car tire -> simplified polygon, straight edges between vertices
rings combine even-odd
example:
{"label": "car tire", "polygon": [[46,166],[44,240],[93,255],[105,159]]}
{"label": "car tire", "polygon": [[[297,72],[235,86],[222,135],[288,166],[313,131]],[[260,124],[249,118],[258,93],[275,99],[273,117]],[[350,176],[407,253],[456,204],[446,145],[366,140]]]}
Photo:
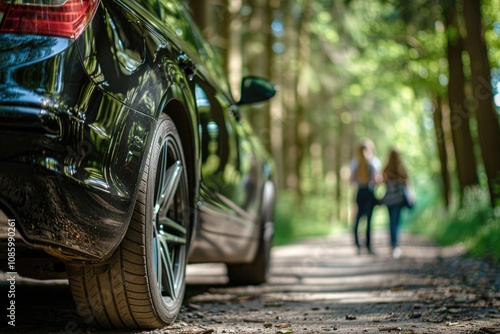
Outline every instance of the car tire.
{"label": "car tire", "polygon": [[80,265],[68,264],[69,282],[78,313],[87,321],[104,328],[159,328],[171,323],[176,319],[183,301],[185,289],[185,272],[190,232],[189,195],[185,161],[179,135],[173,122],[167,115],[161,115],[158,125],[153,137],[152,146],[146,164],[132,218],[125,236],[119,247],[105,263]]}

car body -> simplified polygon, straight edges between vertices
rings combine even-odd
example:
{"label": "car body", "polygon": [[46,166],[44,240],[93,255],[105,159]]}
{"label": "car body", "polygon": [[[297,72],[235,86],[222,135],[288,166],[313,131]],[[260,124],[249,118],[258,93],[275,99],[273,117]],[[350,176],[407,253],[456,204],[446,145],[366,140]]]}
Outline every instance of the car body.
{"label": "car body", "polygon": [[0,239],[2,243],[2,270],[40,279],[68,277],[77,309],[84,320],[106,328],[155,328],[172,322],[180,310],[185,286],[185,267],[188,262],[226,262],[230,281],[241,284],[258,284],[266,281],[273,233],[273,209],[275,198],[272,160],[242,115],[244,105],[267,100],[275,94],[275,86],[264,78],[250,77],[243,78],[240,102],[233,99],[216,53],[201,36],[181,2],[169,0],[85,0],[0,1],[0,219]]}

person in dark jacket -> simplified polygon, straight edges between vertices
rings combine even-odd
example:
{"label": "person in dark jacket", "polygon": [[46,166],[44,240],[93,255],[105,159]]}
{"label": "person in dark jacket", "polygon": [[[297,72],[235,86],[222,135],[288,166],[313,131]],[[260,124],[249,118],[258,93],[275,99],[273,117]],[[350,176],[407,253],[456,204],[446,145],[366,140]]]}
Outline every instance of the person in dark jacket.
{"label": "person in dark jacket", "polygon": [[362,140],[357,148],[356,157],[351,161],[350,168],[351,172],[350,181],[357,185],[356,200],[357,210],[354,223],[354,239],[358,254],[361,254],[361,244],[358,235],[358,231],[361,219],[366,216],[366,233],[365,244],[369,254],[374,254],[371,245],[371,221],[373,210],[377,202],[374,193],[374,188],[380,177],[380,160],[374,155],[374,146],[372,140]]}

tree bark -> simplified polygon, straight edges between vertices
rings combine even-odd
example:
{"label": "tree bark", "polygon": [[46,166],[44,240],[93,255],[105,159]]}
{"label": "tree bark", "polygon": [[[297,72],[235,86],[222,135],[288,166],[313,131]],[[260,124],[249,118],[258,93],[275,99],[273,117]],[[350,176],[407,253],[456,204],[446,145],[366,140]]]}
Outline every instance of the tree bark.
{"label": "tree bark", "polygon": [[446,150],[446,139],[445,132],[443,127],[442,106],[442,99],[440,96],[436,96],[433,101],[434,103],[434,109],[433,118],[436,137],[436,142],[438,150],[441,167],[441,176],[443,187],[443,198],[446,208],[448,208],[450,203],[451,195],[451,188],[450,177],[448,167],[448,156]]}
{"label": "tree bark", "polygon": [[482,27],[480,7],[480,1],[465,0],[463,2],[465,23],[467,31],[467,38],[466,40],[471,61],[473,95],[475,111],[477,122],[479,142],[482,154],[482,158],[487,176],[490,196],[492,206],[500,205],[500,130],[499,121],[493,103],[493,95],[491,85],[490,67],[488,61],[487,54],[487,50]]}
{"label": "tree bark", "polygon": [[[284,17],[285,27],[285,33],[284,37],[286,40],[287,49],[283,56],[282,70],[281,73],[283,80],[281,84],[283,85],[280,95],[283,101],[283,113],[281,119],[281,131],[283,138],[283,142],[282,159],[284,163],[284,187],[297,191],[299,187],[299,175],[297,174],[298,156],[297,133],[295,130],[297,127],[297,119],[296,108],[298,99],[297,92],[298,72],[296,67],[289,68],[290,64],[294,64],[295,60],[298,59],[298,24],[292,14],[295,3],[293,0],[284,0],[284,7],[285,13]],[[286,96],[282,96],[286,93]]]}
{"label": "tree bark", "polygon": [[[302,178],[302,170],[305,153],[308,149],[310,126],[307,121],[305,115],[305,111],[308,104],[309,91],[306,80],[306,72],[310,59],[310,54],[309,50],[310,39],[309,22],[311,14],[311,0],[306,0],[303,6],[303,10],[299,21],[298,54],[299,74],[296,89],[298,99],[297,102],[297,113],[296,134],[298,149],[295,170],[299,182]],[[298,189],[299,199],[302,200],[302,192],[299,184]]]}
{"label": "tree bark", "polygon": [[212,16],[211,1],[207,0],[196,0],[198,1],[193,1],[189,3],[190,13],[194,20],[197,25],[203,33],[206,38],[210,38],[213,34],[212,28]]}
{"label": "tree bark", "polygon": [[456,20],[456,11],[451,8],[446,16],[447,32],[447,53],[449,68],[449,78],[448,95],[450,107],[450,123],[456,159],[456,170],[457,168],[461,197],[466,187],[478,184],[478,180],[476,166],[476,160],[473,150],[473,144],[469,122],[469,113],[466,107],[465,100],[465,78],[463,70],[462,54],[463,48],[462,38],[459,33]]}
{"label": "tree bark", "polygon": [[233,94],[237,100],[240,98],[239,93],[242,75],[241,75],[243,66],[241,38],[243,27],[241,20],[241,16],[238,13],[242,5],[241,1],[233,0],[222,0],[222,8],[220,9],[220,13],[222,20],[220,30],[221,28],[221,45],[225,47],[224,52],[223,59],[230,86]]}

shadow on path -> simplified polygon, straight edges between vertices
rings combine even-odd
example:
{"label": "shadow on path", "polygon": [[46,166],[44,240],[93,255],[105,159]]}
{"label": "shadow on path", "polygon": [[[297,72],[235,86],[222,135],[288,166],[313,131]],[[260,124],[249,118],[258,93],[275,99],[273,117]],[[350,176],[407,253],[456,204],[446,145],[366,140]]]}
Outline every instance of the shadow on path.
{"label": "shadow on path", "polygon": [[[188,270],[188,283],[185,304],[177,322],[172,326],[153,332],[191,334],[214,333],[377,333],[391,331],[406,333],[500,333],[500,270],[485,263],[462,257],[462,247],[439,248],[424,239],[407,235],[402,236],[403,256],[396,260],[392,258],[385,233],[375,230],[373,246],[378,255],[356,254],[350,234],[307,240],[295,244],[273,248],[271,277],[269,283],[261,286],[228,286],[224,265],[218,264],[189,265]],[[24,279],[16,282],[16,327],[12,328],[3,323],[0,333],[87,333],[103,332],[88,327],[76,314],[67,282],[63,281],[40,282]],[[0,297],[6,303],[8,289],[5,274],[0,279]],[[143,331],[109,331],[106,333],[148,333]]]}
{"label": "shadow on path", "polygon": [[[384,231],[375,231],[373,245],[377,255],[357,254],[350,235],[346,234],[325,238],[312,239],[273,249],[272,275],[268,284],[258,287],[231,287],[224,285],[224,266],[202,265],[190,267],[190,288],[199,290],[189,298],[189,302],[195,305],[196,311],[187,312],[180,316],[182,320],[201,323],[216,329],[222,328],[220,324],[236,324],[242,334],[265,328],[250,326],[253,322],[275,325],[283,322],[290,325],[294,333],[317,333],[333,331],[337,333],[378,333],[385,331],[394,331],[408,333],[500,333],[500,269],[479,261],[463,258],[463,247],[457,246],[446,248],[436,247],[423,238],[403,234],[401,242],[404,256],[394,260]],[[212,280],[212,285],[206,285]]]}

